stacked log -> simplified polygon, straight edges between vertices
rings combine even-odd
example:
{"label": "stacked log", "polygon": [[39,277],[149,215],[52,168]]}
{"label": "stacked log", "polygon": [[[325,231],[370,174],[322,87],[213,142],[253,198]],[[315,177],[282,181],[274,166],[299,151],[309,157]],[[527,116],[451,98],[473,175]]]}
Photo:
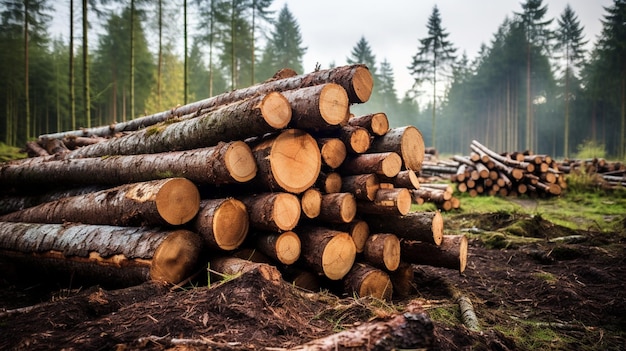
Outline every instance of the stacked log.
{"label": "stacked log", "polygon": [[[407,286],[407,267],[418,261],[401,252],[405,242],[425,243],[434,249],[430,263],[462,270],[464,266],[449,264],[452,256],[465,263],[468,245],[457,239],[442,248],[443,222],[440,212],[411,212],[418,192],[430,191],[434,199],[437,187],[421,187],[416,174],[423,167],[424,145],[420,131],[414,125],[390,129],[385,113],[351,116],[348,105],[367,101],[372,89],[371,75],[365,66],[355,65],[272,80],[137,120],[142,121],[41,136],[37,143],[28,143],[33,157],[0,165],[0,179],[5,193],[0,201],[0,251],[7,257],[18,257],[31,263],[45,257],[46,263],[84,272],[100,272],[100,265],[118,273],[105,273],[124,281],[125,271],[132,268],[133,281],[155,279],[177,284],[210,262],[210,271],[230,275],[248,267],[241,260],[269,263],[294,283],[306,281],[305,286],[317,286],[311,280],[341,282],[345,293],[391,298],[394,285]],[[41,188],[54,189],[55,196],[41,196]]]}
{"label": "stacked log", "polygon": [[566,159],[556,163],[557,169],[565,174],[584,174],[590,177],[593,181],[595,186],[605,189],[613,190],[626,187],[626,165],[619,161],[610,162],[603,158],[595,158],[586,159]]}
{"label": "stacked log", "polygon": [[467,193],[471,196],[486,195],[515,196],[525,194],[529,196],[558,196],[566,186],[563,174],[557,167],[553,159],[547,155],[532,155],[528,152],[500,154],[488,148],[474,139],[470,146],[472,152],[469,157],[456,155],[452,159],[460,164],[457,171],[450,179],[457,183],[457,191]]}

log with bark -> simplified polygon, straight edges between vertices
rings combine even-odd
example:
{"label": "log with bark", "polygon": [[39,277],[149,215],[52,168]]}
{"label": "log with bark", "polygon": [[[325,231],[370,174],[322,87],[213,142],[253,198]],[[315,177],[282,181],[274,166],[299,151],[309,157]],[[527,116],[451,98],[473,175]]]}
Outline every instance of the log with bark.
{"label": "log with bark", "polygon": [[200,255],[203,249],[202,240],[197,234],[186,230],[162,230],[145,227],[126,227],[78,224],[49,224],[0,222],[0,258],[6,259],[14,264],[36,265],[43,269],[73,274],[78,277],[95,279],[97,281],[109,281],[122,285],[133,285],[150,280],[160,280],[175,284],[190,276],[197,267]]}
{"label": "log with bark", "polygon": [[200,209],[196,217],[192,223],[192,227],[203,239],[207,247],[214,249],[228,251],[238,248],[244,241],[247,236],[249,228],[249,219],[247,209],[243,202],[232,198],[227,198],[223,199],[218,199],[202,200],[200,204]]}
{"label": "log with bark", "polygon": [[341,166],[336,170],[341,174],[345,176],[350,175],[368,174],[369,173],[379,174],[388,177],[395,177],[401,170],[402,164],[402,160],[398,154],[394,152],[384,152],[380,153],[370,153],[348,156]]}
{"label": "log with bark", "polygon": [[261,193],[239,198],[246,206],[250,222],[250,226],[255,229],[275,232],[292,230],[298,223],[301,213],[300,201],[298,197],[289,193],[274,192],[276,193]]}
{"label": "log with bark", "polygon": [[252,149],[259,171],[254,181],[264,189],[270,191],[282,191],[299,194],[311,187],[317,179],[321,168],[321,155],[316,140],[309,134],[303,131],[295,129],[290,129],[281,132],[277,135],[261,142]]}
{"label": "log with bark", "polygon": [[18,211],[44,203],[58,200],[63,198],[91,193],[109,188],[108,186],[96,185],[90,186],[53,189],[43,192],[38,188],[33,189],[19,195],[12,194],[0,197],[0,215]]}
{"label": "log with bark", "polygon": [[254,178],[257,173],[257,166],[252,151],[242,140],[201,149],[153,154],[118,156],[63,160],[43,160],[39,158],[32,158],[0,165],[0,182],[21,187],[45,184],[73,185],[102,184],[116,185],[158,179],[177,177],[184,177],[196,183],[205,184],[224,184],[246,182]]}
{"label": "log with bark", "polygon": [[298,228],[298,233],[301,241],[302,249],[301,258],[303,262],[316,272],[322,274],[331,280],[341,280],[348,272],[354,263],[356,256],[356,248],[352,239],[348,233],[321,227],[306,226]]}
{"label": "log with bark", "polygon": [[360,64],[343,66],[325,70],[321,70],[302,75],[290,76],[283,79],[275,79],[245,88],[239,89],[182,106],[175,107],[170,110],[139,118],[123,123],[115,123],[111,125],[65,132],[41,135],[40,138],[62,138],[66,136],[89,136],[93,135],[107,137],[120,132],[137,130],[177,117],[199,115],[223,105],[269,93],[296,89],[328,83],[335,83],[341,85],[345,90],[351,103],[362,103],[367,101],[371,94],[373,86],[373,78],[367,66]]}
{"label": "log with bark", "polygon": [[461,274],[465,269],[467,264],[468,248],[468,241],[466,235],[445,235],[440,245],[436,246],[428,243],[406,239],[401,239],[401,250],[402,260],[408,262],[416,264],[428,265],[458,270]]}
{"label": "log with bark", "polygon": [[290,265],[294,263],[299,259],[301,252],[301,243],[297,234],[292,231],[287,231],[282,233],[278,233],[258,232],[254,234],[254,239],[256,246],[262,253],[283,264]]}
{"label": "log with bark", "polygon": [[292,110],[291,120],[289,124],[291,128],[310,130],[317,130],[324,129],[344,123],[348,114],[349,103],[347,94],[344,88],[337,84],[331,83],[286,91],[282,92],[283,96],[288,100]]}
{"label": "log with bark", "polygon": [[173,119],[165,123],[151,126],[120,137],[110,138],[105,141],[68,152],[62,155],[63,159],[98,157],[116,155],[150,154],[171,151],[188,150],[216,145],[220,142],[227,142],[244,139],[276,131],[285,128],[291,120],[291,108],[286,98],[278,92],[269,94],[231,104],[192,119]]}
{"label": "log with bark", "polygon": [[372,215],[368,216],[366,220],[372,233],[392,233],[401,238],[429,243],[436,245],[440,245],[443,239],[444,232],[444,224],[442,214],[438,211],[430,212],[412,212],[402,216],[376,216]]}
{"label": "log with bark", "polygon": [[394,177],[390,177],[378,176],[381,182],[393,184],[394,187],[401,188],[406,188],[410,190],[416,189],[420,189],[420,183],[419,179],[417,175],[414,171],[409,169],[410,170],[405,170],[401,171]]}
{"label": "log with bark", "polygon": [[320,151],[323,164],[333,169],[339,167],[343,162],[347,156],[347,152],[345,144],[338,138],[318,138],[317,140]]}
{"label": "log with bark", "polygon": [[380,112],[359,116],[353,117],[348,120],[348,125],[353,126],[358,126],[366,129],[374,136],[383,136],[388,132],[389,128],[389,124],[387,116],[385,113]]}
{"label": "log with bark", "polygon": [[127,226],[139,226],[180,225],[186,223],[195,217],[199,210],[200,196],[198,189],[192,182],[184,178],[168,178],[160,180],[128,184],[109,189],[77,196],[63,198],[53,202],[49,202],[16,212],[0,216],[0,221],[7,222],[53,223],[76,222],[87,224],[97,224]]}
{"label": "log with bark", "polygon": [[377,191],[380,189],[380,185],[378,177],[374,174],[358,174],[360,175],[346,176],[342,178],[341,187],[341,191],[352,193],[356,199],[372,201],[375,199]]}
{"label": "log with bark", "polygon": [[421,132],[415,126],[403,126],[405,127],[394,128],[390,130],[383,136],[374,138],[368,151],[369,153],[394,152],[401,156],[403,164],[406,169],[410,169],[416,172],[420,170],[424,157],[424,141]]}
{"label": "log with bark", "polygon": [[208,268],[209,273],[221,280],[227,278],[231,279],[240,275],[249,273],[257,275],[262,278],[277,285],[281,283],[282,276],[279,270],[274,266],[268,264],[251,261],[235,257],[224,256],[214,258],[209,261]]}
{"label": "log with bark", "polygon": [[406,215],[410,210],[412,202],[410,191],[404,188],[390,189],[384,189],[380,188],[376,193],[375,199],[372,201],[357,201],[357,207],[358,211],[363,213],[377,215],[385,214],[388,215]]}
{"label": "log with bark", "polygon": [[425,312],[418,310],[407,312],[382,319],[370,321],[352,329],[350,329],[291,348],[291,350],[306,351],[333,351],[366,350],[420,349],[429,349],[434,346],[435,340],[433,323]]}
{"label": "log with bark", "polygon": [[306,218],[312,219],[318,217],[321,211],[322,195],[321,191],[315,188],[309,188],[300,195],[301,209]]}
{"label": "log with bark", "polygon": [[357,209],[355,197],[350,193],[341,193],[337,192],[337,193],[326,194],[322,196],[321,210],[319,215],[317,218],[323,222],[328,223],[349,223],[355,218]]}
{"label": "log with bark", "polygon": [[315,187],[319,189],[325,194],[337,193],[341,191],[342,187],[343,180],[340,174],[336,172],[327,172],[321,171],[315,183]]}
{"label": "log with bark", "polygon": [[363,252],[364,261],[378,268],[388,271],[395,271],[399,266],[401,257],[400,252],[400,241],[396,235],[387,233],[371,234],[366,241]]}
{"label": "log with bark", "polygon": [[367,129],[357,126],[351,126],[347,125],[349,126],[344,126],[336,130],[330,131],[330,136],[338,138],[345,144],[346,148],[349,153],[357,154],[361,154],[366,152],[369,148],[371,143],[371,137]]}
{"label": "log with bark", "polygon": [[347,232],[353,240],[357,253],[362,253],[365,247],[366,242],[370,234],[369,226],[366,221],[357,219],[349,223],[340,224],[336,224],[332,225],[332,228],[343,232]]}
{"label": "log with bark", "polygon": [[382,270],[368,264],[366,263],[356,262],[343,280],[344,286],[344,290],[349,294],[354,294],[357,298],[362,297],[371,296],[383,300],[391,300],[393,289],[389,274]]}

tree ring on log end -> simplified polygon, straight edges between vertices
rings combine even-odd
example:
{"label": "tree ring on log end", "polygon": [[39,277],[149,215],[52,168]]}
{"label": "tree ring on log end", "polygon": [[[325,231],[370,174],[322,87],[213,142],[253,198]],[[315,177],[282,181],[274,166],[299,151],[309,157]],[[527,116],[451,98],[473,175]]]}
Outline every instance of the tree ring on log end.
{"label": "tree ring on log end", "polygon": [[197,264],[202,248],[202,240],[198,234],[185,230],[177,230],[169,234],[158,247],[155,251],[150,269],[150,279],[164,281],[172,284],[176,284],[190,276]]}
{"label": "tree ring on log end", "polygon": [[407,169],[410,169],[414,171],[418,171],[421,169],[425,153],[425,146],[422,134],[416,127],[408,126],[403,133],[401,143],[401,155]]}
{"label": "tree ring on log end", "polygon": [[186,223],[195,217],[199,210],[200,198],[199,192],[195,184],[186,178],[172,178],[161,187],[156,195],[156,205],[159,215],[168,223],[174,225],[180,225]]}
{"label": "tree ring on log end", "polygon": [[364,66],[360,66],[355,69],[355,71],[352,82],[352,89],[357,97],[361,103],[368,101],[371,95],[372,91],[373,84],[374,84],[372,75],[368,68]]}
{"label": "tree ring on log end", "polygon": [[350,143],[352,150],[356,153],[365,153],[369,149],[370,145],[370,133],[364,128],[360,127],[356,127],[354,131],[350,136]]}
{"label": "tree ring on log end", "polygon": [[299,259],[301,251],[301,243],[299,238],[295,232],[288,231],[281,234],[278,238],[276,243],[276,247],[278,251],[276,256],[280,259],[281,263],[289,265],[295,263]]}
{"label": "tree ring on log end", "polygon": [[349,101],[347,93],[343,87],[337,84],[331,83],[324,85],[320,93],[319,100],[320,116],[330,125],[338,125],[344,121],[349,108]]}
{"label": "tree ring on log end", "polygon": [[367,222],[362,220],[357,220],[354,224],[351,229],[350,234],[355,244],[356,252],[358,253],[362,253],[364,249],[367,240],[370,234],[369,226]]}
{"label": "tree ring on log end", "polygon": [[249,223],[248,214],[245,205],[240,201],[232,198],[226,200],[216,209],[212,224],[215,241],[219,248],[227,251],[235,249],[241,245],[246,238],[249,228]]}
{"label": "tree ring on log end", "polygon": [[312,136],[302,130],[291,129],[283,132],[276,138],[270,154],[271,170],[275,180],[279,187],[289,192],[296,193],[301,193],[313,185],[318,177],[321,167],[321,154],[316,141]]}
{"label": "tree ring on log end", "polygon": [[388,235],[384,237],[383,248],[383,259],[386,269],[390,271],[395,271],[399,267],[400,261],[400,242],[397,236],[393,235]]}
{"label": "tree ring on log end", "polygon": [[246,182],[254,178],[257,172],[257,165],[251,150],[249,146],[244,141],[236,141],[231,143],[228,148],[225,155],[225,163],[229,173],[233,179],[239,182]]}
{"label": "tree ring on log end", "polygon": [[301,208],[306,217],[310,218],[314,218],[318,217],[321,211],[322,195],[320,191],[313,188],[309,188],[302,194],[301,201]]}
{"label": "tree ring on log end", "polygon": [[269,92],[263,99],[260,106],[262,115],[263,115],[266,122],[272,127],[278,129],[286,128],[292,117],[292,111],[288,100],[281,94],[277,92]]}
{"label": "tree ring on log end", "polygon": [[463,235],[460,240],[461,240],[459,246],[459,272],[462,273],[464,272],[467,263],[468,241],[467,236]]}
{"label": "tree ring on log end", "polygon": [[381,173],[385,176],[390,178],[396,176],[400,171],[402,167],[402,158],[396,153],[390,153],[382,162],[381,169]]}
{"label": "tree ring on log end", "polygon": [[[436,211],[432,219],[431,226],[432,227],[433,239],[435,245],[439,245],[442,243],[444,230],[443,217],[440,211]],[[466,245],[467,247],[467,242]]]}
{"label": "tree ring on log end", "polygon": [[397,198],[397,208],[401,215],[406,215],[410,210],[412,204],[412,200],[411,193],[408,189],[403,189],[398,193]]}
{"label": "tree ring on log end", "polygon": [[296,226],[300,218],[301,210],[300,200],[295,195],[287,193],[277,193],[272,212],[272,218],[280,230],[291,230]]}
{"label": "tree ring on log end", "polygon": [[348,233],[341,232],[330,239],[324,249],[322,256],[322,268],[326,277],[332,280],[338,280],[343,278],[350,270],[354,263],[356,256],[356,248],[352,239]]}

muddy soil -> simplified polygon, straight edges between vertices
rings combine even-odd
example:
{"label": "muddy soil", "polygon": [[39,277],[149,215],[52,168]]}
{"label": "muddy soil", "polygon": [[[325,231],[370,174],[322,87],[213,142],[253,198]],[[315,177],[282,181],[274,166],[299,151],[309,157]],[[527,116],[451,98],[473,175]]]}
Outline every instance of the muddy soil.
{"label": "muddy soil", "polygon": [[[449,231],[466,232],[470,240],[468,266],[463,274],[447,269],[425,266],[413,266],[415,290],[412,295],[386,303],[367,298],[337,297],[327,292],[307,293],[287,283],[267,280],[255,275],[246,275],[221,284],[196,283],[174,288],[152,283],[121,289],[111,287],[80,285],[76,282],[16,271],[4,262],[0,279],[0,350],[270,350],[287,349],[371,321],[382,320],[395,313],[402,313],[408,306],[417,304],[426,311],[433,323],[433,340],[426,348],[433,350],[625,350],[626,343],[626,228],[618,233],[598,233],[561,228],[540,218],[497,214],[452,216],[445,222]],[[471,298],[480,325],[480,331],[471,331],[462,324],[453,291]],[[528,240],[510,240],[513,236],[500,230],[514,224],[524,229]]]}

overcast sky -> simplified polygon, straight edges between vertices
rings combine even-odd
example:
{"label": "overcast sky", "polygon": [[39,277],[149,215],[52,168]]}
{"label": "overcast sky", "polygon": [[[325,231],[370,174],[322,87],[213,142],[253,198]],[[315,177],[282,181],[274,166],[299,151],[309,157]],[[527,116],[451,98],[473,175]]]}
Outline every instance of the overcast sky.
{"label": "overcast sky", "polygon": [[[287,3],[290,10],[298,22],[304,44],[308,49],[304,57],[304,73],[312,71],[318,61],[325,69],[332,61],[337,65],[342,65],[362,35],[369,43],[378,63],[385,58],[392,64],[398,94],[400,98],[413,84],[407,68],[419,47],[419,40],[427,35],[426,24],[434,6],[439,8],[443,26],[449,34],[449,38],[458,49],[459,54],[466,52],[470,60],[476,56],[482,43],[488,44],[506,16],[512,17],[514,12],[521,12],[521,0],[515,0],[366,0],[354,1],[332,0],[275,0],[272,7],[278,11]],[[589,40],[589,48],[603,28],[600,21],[605,13],[603,6],[608,8],[614,2],[610,0],[544,0],[543,4],[548,5],[547,18],[555,18],[553,25],[557,25],[556,20],[562,13],[568,2],[584,27],[585,39]]]}

